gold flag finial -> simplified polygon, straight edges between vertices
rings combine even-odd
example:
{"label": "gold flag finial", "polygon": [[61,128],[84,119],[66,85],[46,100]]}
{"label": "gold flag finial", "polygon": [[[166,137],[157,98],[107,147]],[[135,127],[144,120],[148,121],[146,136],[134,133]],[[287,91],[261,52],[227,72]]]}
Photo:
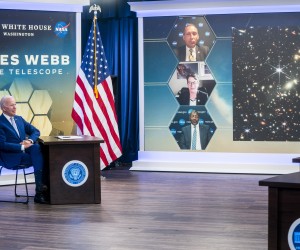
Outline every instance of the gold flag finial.
{"label": "gold flag finial", "polygon": [[94,11],[94,17],[97,18],[97,12],[99,11],[101,14],[101,9],[99,5],[93,4],[94,5],[90,6],[89,11],[89,13],[93,11]]}

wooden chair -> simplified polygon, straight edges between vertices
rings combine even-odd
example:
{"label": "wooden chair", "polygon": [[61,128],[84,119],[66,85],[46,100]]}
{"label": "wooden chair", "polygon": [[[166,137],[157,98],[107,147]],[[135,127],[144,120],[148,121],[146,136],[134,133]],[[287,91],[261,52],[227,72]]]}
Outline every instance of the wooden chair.
{"label": "wooden chair", "polygon": [[[18,165],[11,168],[7,168],[7,169],[15,171],[15,181],[13,185],[14,185],[15,200],[1,200],[0,198],[0,202],[6,202],[19,203],[28,204],[29,200],[29,197],[34,197],[31,195],[29,195],[28,188],[27,176],[35,173],[32,171],[25,171],[32,166],[20,165]],[[25,186],[25,194],[18,194],[17,191],[17,187],[22,184]],[[24,183],[18,183],[19,170],[20,171],[21,171],[24,177]],[[4,167],[5,168],[6,168],[1,159],[0,160],[0,176]],[[21,200],[17,199],[19,197],[26,197],[26,199],[25,200]]]}

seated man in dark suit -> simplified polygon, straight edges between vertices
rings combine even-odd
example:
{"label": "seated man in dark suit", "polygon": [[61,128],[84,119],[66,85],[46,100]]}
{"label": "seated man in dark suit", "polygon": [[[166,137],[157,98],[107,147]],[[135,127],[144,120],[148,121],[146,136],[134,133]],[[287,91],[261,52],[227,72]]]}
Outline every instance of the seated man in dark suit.
{"label": "seated man in dark suit", "polygon": [[200,86],[201,84],[200,80],[197,74],[192,73],[187,75],[186,80],[187,78],[187,87],[182,88],[177,94],[176,97],[180,105],[187,105],[192,106],[201,105],[205,105],[208,99],[208,94],[203,86]]}
{"label": "seated man in dark suit", "polygon": [[188,125],[182,128],[182,133],[178,142],[179,146],[181,149],[202,150],[206,149],[207,146],[212,136],[211,132],[210,134],[210,129],[208,125],[200,124],[199,123],[199,118],[200,118],[199,114],[196,110],[192,110],[190,114],[190,118],[191,124]]}
{"label": "seated man in dark suit", "polygon": [[209,52],[209,47],[207,46],[201,46],[198,44],[199,40],[199,35],[197,27],[193,24],[187,24],[184,30],[183,37],[183,38],[185,45],[182,46],[178,48],[179,49],[175,51],[180,62],[185,61],[204,61]]}
{"label": "seated man in dark suit", "polygon": [[40,131],[26,121],[20,116],[16,116],[16,104],[15,99],[11,96],[4,96],[0,101],[0,106],[3,112],[0,116],[0,155],[4,163],[7,168],[22,164],[30,166],[33,166],[34,170],[36,189],[36,193],[34,199],[35,203],[47,203],[46,198],[44,194],[46,187],[43,183],[43,156],[39,144],[35,143],[40,135]]}

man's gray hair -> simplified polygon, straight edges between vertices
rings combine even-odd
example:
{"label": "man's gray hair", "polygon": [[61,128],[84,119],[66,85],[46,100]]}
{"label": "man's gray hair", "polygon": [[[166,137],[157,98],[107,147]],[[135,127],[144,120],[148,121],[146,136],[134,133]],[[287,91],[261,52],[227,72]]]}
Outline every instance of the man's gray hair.
{"label": "man's gray hair", "polygon": [[12,96],[8,95],[4,96],[3,96],[0,101],[0,107],[2,110],[5,105],[7,99],[12,98]]}
{"label": "man's gray hair", "polygon": [[200,117],[199,112],[196,110],[191,110],[189,117],[193,116],[191,115],[193,114],[197,114],[198,117]]}

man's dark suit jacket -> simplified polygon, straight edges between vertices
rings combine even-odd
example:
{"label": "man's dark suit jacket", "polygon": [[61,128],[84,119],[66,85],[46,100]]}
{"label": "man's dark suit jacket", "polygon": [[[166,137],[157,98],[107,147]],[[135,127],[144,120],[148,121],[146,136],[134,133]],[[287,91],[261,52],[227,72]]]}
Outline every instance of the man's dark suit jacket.
{"label": "man's dark suit jacket", "polygon": [[[202,46],[196,45],[196,61],[204,61],[206,58],[209,52],[209,47],[207,46]],[[180,62],[186,61],[186,45],[179,47],[178,50],[175,50],[176,55],[177,53],[177,58],[178,58]]]}
{"label": "man's dark suit jacket", "polygon": [[[31,139],[34,143],[40,135],[40,131],[29,123],[24,120],[21,116],[15,116],[15,121],[20,135],[19,137],[17,133],[10,122],[6,118],[3,114],[0,117],[0,156],[6,167],[12,167],[19,164],[21,160],[23,152],[22,153],[20,142],[27,139]],[[28,136],[28,138],[25,137]]]}
{"label": "man's dark suit jacket", "polygon": [[[182,133],[178,142],[180,148],[183,149],[191,149],[191,125],[188,125],[182,128]],[[208,125],[202,125],[198,124],[200,133],[200,139],[202,150],[204,150],[207,146],[210,140],[212,135],[209,130],[210,129]]]}
{"label": "man's dark suit jacket", "polygon": [[[176,97],[180,105],[189,105],[190,101],[190,98],[189,89],[185,87],[186,88],[182,88],[178,93]],[[198,90],[196,98],[196,105],[205,105],[208,99],[208,95],[207,93],[200,90]]]}

